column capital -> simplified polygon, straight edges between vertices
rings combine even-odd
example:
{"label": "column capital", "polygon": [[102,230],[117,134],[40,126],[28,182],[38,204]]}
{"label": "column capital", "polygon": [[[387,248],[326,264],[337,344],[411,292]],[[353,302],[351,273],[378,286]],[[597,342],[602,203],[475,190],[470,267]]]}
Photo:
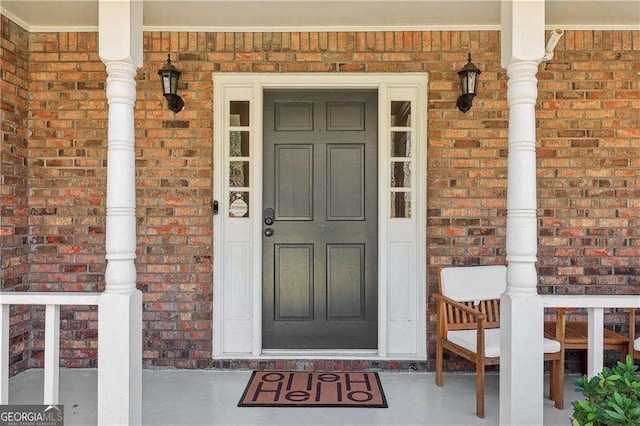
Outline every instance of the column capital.
{"label": "column capital", "polygon": [[537,98],[537,79],[536,75],[538,71],[538,62],[530,60],[525,61],[517,60],[508,64],[507,69],[508,80],[507,83],[507,98],[509,106],[512,107],[515,105],[526,103],[535,105]]}
{"label": "column capital", "polygon": [[125,77],[135,78],[139,67],[128,60],[118,60],[104,59],[103,61],[108,75],[121,75]]}
{"label": "column capital", "polygon": [[118,103],[128,104],[132,106],[135,105],[136,97],[136,83],[135,79],[137,74],[137,67],[129,62],[120,60],[107,60],[105,63],[108,76],[106,80],[107,84],[106,89],[107,99],[109,104]]}
{"label": "column capital", "polygon": [[539,61],[535,60],[522,60],[514,58],[507,66],[506,69],[510,80],[515,77],[519,75],[528,74],[537,74],[539,63]]}

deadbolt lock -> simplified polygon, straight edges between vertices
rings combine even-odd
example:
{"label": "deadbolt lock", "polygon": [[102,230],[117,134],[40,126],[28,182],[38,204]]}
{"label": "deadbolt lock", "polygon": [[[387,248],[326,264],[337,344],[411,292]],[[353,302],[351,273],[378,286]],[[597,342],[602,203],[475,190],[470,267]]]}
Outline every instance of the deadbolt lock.
{"label": "deadbolt lock", "polygon": [[265,225],[270,226],[274,223],[274,221],[275,213],[273,208],[266,208],[263,215],[264,217],[264,221]]}

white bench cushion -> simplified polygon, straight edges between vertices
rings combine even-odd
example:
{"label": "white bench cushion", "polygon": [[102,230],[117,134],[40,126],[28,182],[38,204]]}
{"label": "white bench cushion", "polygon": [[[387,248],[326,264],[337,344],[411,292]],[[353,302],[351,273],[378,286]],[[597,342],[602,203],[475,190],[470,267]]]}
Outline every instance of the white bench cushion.
{"label": "white bench cushion", "polygon": [[476,303],[481,300],[500,299],[501,294],[506,290],[506,274],[507,268],[503,265],[490,265],[486,266],[452,267],[440,269],[442,294],[456,301],[473,301]]}
{"label": "white bench cushion", "polygon": [[[477,330],[455,330],[447,332],[447,339],[451,342],[456,344],[472,352],[477,353]],[[500,328],[485,329],[485,357],[500,357]],[[562,345],[558,341],[545,338],[544,339],[543,349],[544,353],[556,353],[560,351]],[[640,344],[637,340],[636,345]]]}
{"label": "white bench cushion", "polygon": [[640,351],[640,338],[637,338],[634,342],[634,350],[639,351]]}

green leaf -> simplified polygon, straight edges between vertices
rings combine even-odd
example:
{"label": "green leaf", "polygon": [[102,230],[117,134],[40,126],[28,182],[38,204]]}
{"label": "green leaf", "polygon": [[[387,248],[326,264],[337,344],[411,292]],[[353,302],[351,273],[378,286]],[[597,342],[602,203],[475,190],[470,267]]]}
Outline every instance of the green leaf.
{"label": "green leaf", "polygon": [[586,401],[584,400],[575,401],[577,402],[577,403],[580,407],[581,408],[587,411],[589,411],[591,407],[590,408],[590,404]]}
{"label": "green leaf", "polygon": [[620,362],[613,369],[604,368],[601,374],[590,378],[584,376],[573,381],[576,386],[586,399],[572,402],[573,410],[573,425],[620,426],[640,426],[640,378],[637,374],[638,366],[634,364],[632,359],[627,359],[625,363]]}
{"label": "green leaf", "polygon": [[623,414],[619,414],[618,412],[611,410],[605,410],[605,411],[611,418],[619,420],[626,420],[626,418]]}
{"label": "green leaf", "polygon": [[623,399],[621,395],[617,392],[615,392],[614,395],[614,399],[618,405],[622,405],[623,403]]}
{"label": "green leaf", "polygon": [[612,403],[609,403],[609,406],[615,410],[618,413],[622,415],[624,415],[625,414],[623,409],[619,406],[616,405]]}

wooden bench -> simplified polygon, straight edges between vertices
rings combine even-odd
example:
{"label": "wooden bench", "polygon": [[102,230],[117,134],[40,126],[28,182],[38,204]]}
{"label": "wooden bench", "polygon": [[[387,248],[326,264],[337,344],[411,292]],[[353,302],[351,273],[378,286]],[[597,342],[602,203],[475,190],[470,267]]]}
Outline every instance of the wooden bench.
{"label": "wooden bench", "polygon": [[[506,290],[506,268],[503,264],[490,266],[478,266],[442,268],[439,275],[439,292],[432,294],[437,303],[438,317],[436,348],[436,385],[443,386],[443,351],[447,350],[474,363],[476,367],[476,415],[481,418],[485,416],[484,397],[484,382],[485,366],[500,364],[500,295]],[[543,346],[544,359],[551,362],[550,396],[557,408],[564,409],[564,353],[562,336],[564,329],[564,310],[560,309],[557,316],[557,323],[552,324],[557,327],[558,339],[544,339]]]}
{"label": "wooden bench", "polygon": [[630,340],[631,342],[629,351],[632,355],[634,359],[640,359],[640,337],[636,338],[635,325],[636,327],[635,316],[635,309],[631,309],[629,315],[629,326]]}

